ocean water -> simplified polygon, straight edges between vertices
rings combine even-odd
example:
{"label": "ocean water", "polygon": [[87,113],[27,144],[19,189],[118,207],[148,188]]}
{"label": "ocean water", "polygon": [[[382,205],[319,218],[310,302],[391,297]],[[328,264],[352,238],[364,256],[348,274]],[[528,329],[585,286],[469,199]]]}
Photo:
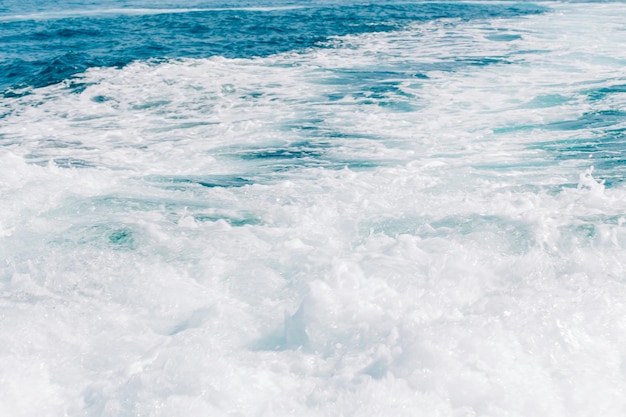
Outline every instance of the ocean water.
{"label": "ocean water", "polygon": [[332,416],[551,417],[626,416],[626,4],[618,2],[560,2],[270,1],[266,2],[208,1],[4,1],[0,5],[0,416]]}

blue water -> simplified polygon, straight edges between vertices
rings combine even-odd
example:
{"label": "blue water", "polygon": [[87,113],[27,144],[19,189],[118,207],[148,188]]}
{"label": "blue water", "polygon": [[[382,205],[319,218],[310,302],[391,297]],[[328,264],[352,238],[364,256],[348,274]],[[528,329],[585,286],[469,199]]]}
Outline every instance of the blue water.
{"label": "blue water", "polygon": [[626,6],[622,2],[295,1],[10,1],[0,3],[0,416],[378,416],[626,416],[626,185]]}
{"label": "blue water", "polygon": [[[2,23],[0,66],[1,71],[0,89],[44,86],[59,82],[94,66],[123,66],[136,60],[190,58],[204,58],[216,55],[231,58],[248,58],[323,46],[331,37],[401,29],[409,24],[443,18],[468,20],[481,18],[518,16],[546,11],[545,7],[530,5],[476,4],[414,3],[351,4],[347,2],[338,5],[310,2],[303,4],[281,2],[255,5],[252,9],[240,8],[251,5],[201,3],[179,4],[161,11],[155,3],[133,5],[128,3],[88,3],[48,4],[44,3],[32,8],[23,8],[18,5],[8,6],[0,15]],[[492,62],[486,58],[461,64],[478,65]]]}

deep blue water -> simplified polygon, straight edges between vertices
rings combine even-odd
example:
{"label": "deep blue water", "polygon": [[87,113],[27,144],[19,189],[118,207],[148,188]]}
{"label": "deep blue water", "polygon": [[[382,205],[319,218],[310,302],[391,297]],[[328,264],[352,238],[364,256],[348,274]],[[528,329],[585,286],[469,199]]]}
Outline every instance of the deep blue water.
{"label": "deep blue water", "polygon": [[[185,8],[154,4],[133,6],[125,2],[118,3],[66,3],[52,6],[44,4],[26,9],[17,5],[0,12],[0,91],[44,86],[59,82],[94,66],[123,66],[135,60],[189,58],[203,58],[217,55],[229,58],[245,58],[270,55],[288,51],[300,51],[313,47],[322,47],[331,37],[344,35],[397,30],[414,23],[444,18],[465,20],[511,17],[544,12],[546,7],[527,4],[413,3],[395,2],[341,3],[336,5],[312,2],[297,2],[291,7],[283,2],[269,4],[265,9],[241,9],[248,4],[235,3],[236,7],[219,4],[185,4]],[[459,65],[487,64],[493,61],[481,59],[455,63]]]}

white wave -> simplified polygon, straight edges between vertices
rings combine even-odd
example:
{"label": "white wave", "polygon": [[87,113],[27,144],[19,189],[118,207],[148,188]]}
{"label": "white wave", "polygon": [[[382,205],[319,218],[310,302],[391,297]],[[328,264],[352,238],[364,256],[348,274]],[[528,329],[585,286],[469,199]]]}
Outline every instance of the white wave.
{"label": "white wave", "polygon": [[[92,69],[71,82],[85,84],[80,92],[61,83],[3,103],[9,111],[0,124],[0,309],[0,367],[5,378],[0,415],[226,415],[479,415],[622,416],[625,408],[625,306],[626,188],[603,184],[595,159],[559,159],[539,145],[593,135],[595,129],[560,130],[541,127],[603,109],[624,109],[623,92],[589,101],[587,91],[623,84],[624,41],[619,4],[555,5],[555,13],[518,19],[475,22],[444,21],[419,25],[407,31],[336,39],[336,47],[248,60],[219,58],[153,63],[137,62],[121,69]],[[520,35],[505,41],[489,39],[495,33]],[[490,65],[469,65],[484,58],[495,59]]]}

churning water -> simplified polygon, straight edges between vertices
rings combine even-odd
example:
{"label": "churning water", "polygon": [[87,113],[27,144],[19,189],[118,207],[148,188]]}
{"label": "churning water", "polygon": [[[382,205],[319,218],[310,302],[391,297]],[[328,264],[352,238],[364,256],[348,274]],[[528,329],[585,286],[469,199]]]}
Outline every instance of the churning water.
{"label": "churning water", "polygon": [[254,3],[102,1],[6,2],[0,3],[0,416],[27,416],[625,416],[626,409],[626,5],[619,3],[400,2],[383,0],[368,3],[309,1]]}

